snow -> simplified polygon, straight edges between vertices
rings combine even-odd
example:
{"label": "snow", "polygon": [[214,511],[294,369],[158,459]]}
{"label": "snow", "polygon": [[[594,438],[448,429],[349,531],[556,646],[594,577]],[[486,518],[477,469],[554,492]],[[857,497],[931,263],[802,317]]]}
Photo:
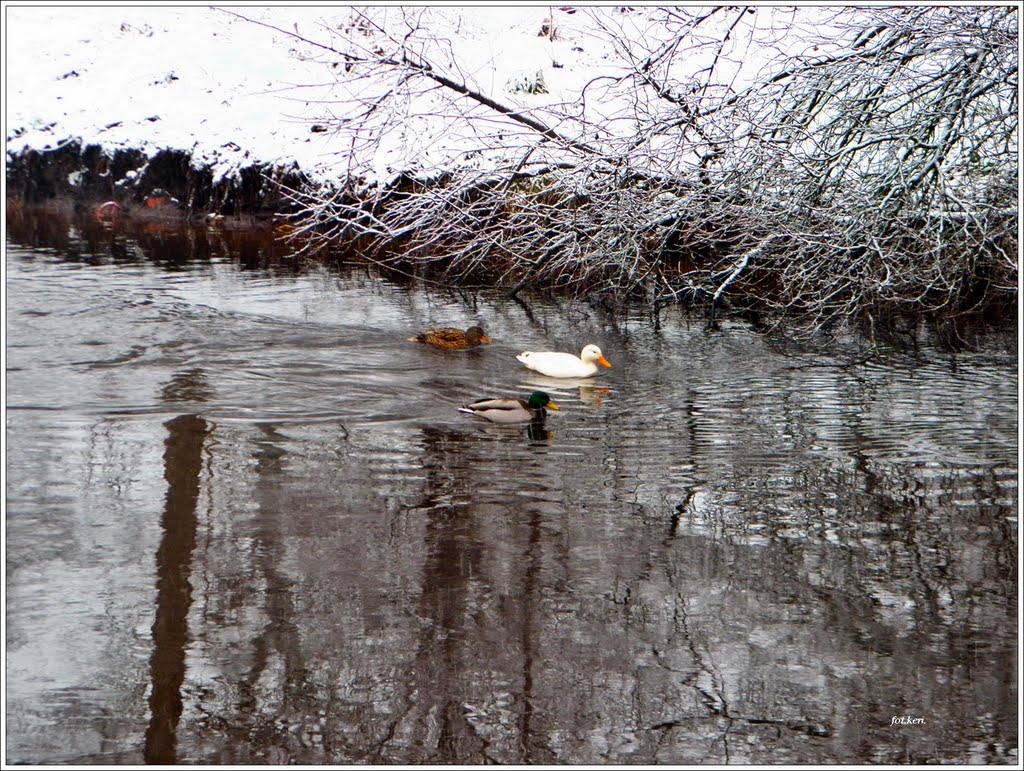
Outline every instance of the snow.
{"label": "snow", "polygon": [[[6,10],[6,100],[5,133],[9,155],[27,149],[48,150],[75,139],[112,151],[128,147],[151,153],[164,148],[191,150],[195,166],[211,166],[218,179],[257,161],[282,166],[297,165],[312,175],[337,176],[344,151],[330,132],[312,132],[312,126],[332,113],[317,100],[331,98],[333,82],[328,66],[297,54],[315,53],[295,39],[234,14],[318,40],[340,42],[327,29],[346,17],[346,10],[335,7],[142,7],[8,6]],[[533,71],[551,64],[550,42],[536,34],[550,7],[433,10],[440,34],[458,35],[460,58],[470,63],[460,72],[481,89],[498,90],[530,61]],[[428,127],[421,127],[383,146],[378,161],[392,170],[415,159],[431,142],[412,141],[435,135]]]}
{"label": "snow", "polygon": [[[7,7],[6,93],[5,133],[8,154],[27,148],[45,150],[75,137],[109,151],[132,147],[151,152],[166,148],[193,150],[196,165],[210,164],[218,175],[226,175],[257,160],[316,168],[329,148],[302,120],[309,107],[283,96],[284,85],[322,77],[321,67],[308,65],[288,56],[288,45],[280,35],[209,8],[189,7]],[[288,9],[291,20],[304,14],[322,16],[322,9]],[[256,9],[254,15],[271,16],[273,11]]]}
{"label": "snow", "polygon": [[[195,167],[211,167],[217,180],[255,163],[299,167],[314,179],[335,180],[355,164],[366,178],[377,181],[409,169],[425,174],[456,164],[486,164],[492,157],[477,152],[482,137],[464,123],[436,87],[424,88],[405,105],[406,115],[382,109],[361,147],[333,132],[313,130],[331,117],[347,117],[393,84],[340,76],[337,55],[305,45],[289,32],[358,54],[377,46],[380,35],[352,33],[352,10],[336,6],[34,6],[6,6],[6,95],[5,134],[9,156],[27,149],[48,150],[75,139],[107,150],[140,149],[150,155],[161,149],[191,150]],[[376,20],[422,21],[432,35],[431,58],[444,73],[519,109],[574,103],[588,86],[587,110],[616,119],[604,121],[605,128],[630,133],[637,125],[626,118],[613,85],[629,66],[603,27],[654,48],[664,30],[646,13],[619,13],[615,8],[578,6],[579,14],[545,4],[507,7],[370,7],[365,11]],[[496,116],[485,145],[526,148],[537,136]],[[748,52],[727,56],[717,61],[717,76],[734,87],[761,65]],[[559,34],[553,39],[537,34],[552,14]],[[521,87],[536,82],[539,72],[546,88],[540,94]],[[708,62],[696,53],[687,62],[695,71]],[[563,127],[570,134],[581,130],[574,124]]]}

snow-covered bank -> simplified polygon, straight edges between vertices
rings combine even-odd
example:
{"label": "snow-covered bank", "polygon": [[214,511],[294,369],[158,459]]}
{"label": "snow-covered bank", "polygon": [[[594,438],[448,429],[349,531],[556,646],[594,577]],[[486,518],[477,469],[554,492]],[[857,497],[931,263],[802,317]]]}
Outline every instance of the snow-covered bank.
{"label": "snow-covered bank", "polygon": [[[139,150],[148,156],[165,149],[188,151],[197,167],[209,167],[217,180],[257,161],[278,166],[298,165],[313,171],[329,150],[322,136],[310,131],[306,105],[287,93],[287,85],[315,81],[321,68],[288,56],[288,47],[272,32],[214,9],[197,7],[8,7],[7,20],[5,137],[8,156],[28,150],[48,151],[72,141],[97,146],[110,156],[119,150]],[[277,9],[252,9],[270,21],[294,24],[322,16],[322,9]]]}
{"label": "snow-covered bank", "polygon": [[[327,41],[351,13],[336,7],[109,7],[6,7],[6,88],[5,135],[8,164],[27,153],[49,153],[64,146],[95,147],[106,157],[138,151],[141,164],[164,150],[185,154],[194,169],[204,169],[213,185],[238,178],[248,168],[300,169],[308,178],[330,181],[345,173],[348,150],[316,121],[331,115],[331,106],[322,104],[335,84],[328,66],[309,57],[310,51],[287,32]],[[602,56],[592,45],[586,53],[564,41],[556,71],[538,33],[551,10],[549,5],[498,9],[453,8],[443,11],[460,37],[460,56],[471,62],[472,79],[489,84],[522,76],[546,58],[550,99],[560,98],[558,78],[575,87],[594,71],[574,60]],[[434,138],[421,131],[415,148],[406,141],[382,146],[378,159],[382,176],[403,166],[402,154],[429,154]],[[127,187],[143,173],[141,166],[119,182]]]}

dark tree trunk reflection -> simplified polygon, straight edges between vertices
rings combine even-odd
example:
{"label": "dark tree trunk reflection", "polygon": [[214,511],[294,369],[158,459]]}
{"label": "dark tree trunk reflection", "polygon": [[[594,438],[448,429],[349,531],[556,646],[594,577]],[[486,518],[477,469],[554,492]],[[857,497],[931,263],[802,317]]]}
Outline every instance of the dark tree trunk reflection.
{"label": "dark tree trunk reflection", "polygon": [[163,537],[156,556],[157,570],[156,614],[152,629],[153,647],[150,664],[151,693],[149,701],[151,716],[145,739],[145,761],[150,764],[172,764],[176,763],[177,729],[182,709],[182,686],[185,674],[185,653],[189,638],[188,617],[192,602],[192,587],[190,581],[193,554],[196,544],[197,519],[196,508],[199,494],[203,449],[212,428],[203,418],[193,415],[183,415],[166,422],[167,431],[164,474],[168,488],[162,520]]}

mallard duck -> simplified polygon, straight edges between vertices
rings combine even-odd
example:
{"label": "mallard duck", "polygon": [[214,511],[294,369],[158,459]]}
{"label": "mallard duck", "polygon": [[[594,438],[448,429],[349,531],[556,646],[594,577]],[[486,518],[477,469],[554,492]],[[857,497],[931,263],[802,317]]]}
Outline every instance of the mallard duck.
{"label": "mallard duck", "polygon": [[551,352],[524,352],[515,357],[528,368],[547,376],[556,378],[585,377],[593,376],[598,371],[597,363],[609,369],[611,365],[596,345],[590,344],[583,349],[579,357],[569,353]]}
{"label": "mallard duck", "polygon": [[559,407],[552,401],[547,393],[536,390],[526,400],[515,398],[485,398],[460,407],[459,411],[483,418],[492,422],[499,423],[539,422],[544,420],[546,416],[545,407],[558,412]]}
{"label": "mallard duck", "polygon": [[458,349],[479,346],[482,342],[489,343],[493,342],[484,332],[480,326],[472,326],[464,331],[454,328],[446,328],[430,329],[408,339],[409,341],[428,344],[447,349]]}

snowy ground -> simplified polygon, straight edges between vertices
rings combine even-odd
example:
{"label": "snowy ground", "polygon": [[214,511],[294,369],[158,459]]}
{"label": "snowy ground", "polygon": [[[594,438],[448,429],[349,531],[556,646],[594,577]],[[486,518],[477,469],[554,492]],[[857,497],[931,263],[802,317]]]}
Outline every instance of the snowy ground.
{"label": "snowy ground", "polygon": [[[165,148],[192,150],[195,164],[214,166],[216,175],[226,175],[254,161],[297,162],[305,169],[316,169],[329,149],[323,136],[311,133],[307,119],[312,109],[288,86],[317,81],[324,69],[289,56],[289,45],[282,35],[207,7],[10,7],[6,9],[6,100],[5,133],[9,155],[25,148],[49,149],[75,138],[107,149],[136,148],[149,152]],[[324,13],[324,9],[245,9],[246,13],[284,25],[310,25]]]}
{"label": "snowy ground", "polygon": [[[290,36],[236,17],[232,12],[319,40],[331,40],[323,20],[341,24],[347,13],[335,7],[66,7],[6,7],[6,99],[5,132],[8,154],[30,149],[53,149],[73,138],[111,150],[134,147],[149,152],[165,148],[191,150],[196,166],[212,166],[217,178],[257,161],[285,165],[295,162],[308,173],[329,175],[338,166],[340,151],[330,134],[310,130],[327,112],[316,100],[326,96],[331,74],[323,64],[298,57],[301,46]],[[462,28],[460,55],[470,59],[474,78],[491,85],[552,56],[542,48],[553,44],[536,35],[551,6],[494,9],[451,9],[451,25]],[[590,74],[572,66],[555,71],[582,76]]]}

